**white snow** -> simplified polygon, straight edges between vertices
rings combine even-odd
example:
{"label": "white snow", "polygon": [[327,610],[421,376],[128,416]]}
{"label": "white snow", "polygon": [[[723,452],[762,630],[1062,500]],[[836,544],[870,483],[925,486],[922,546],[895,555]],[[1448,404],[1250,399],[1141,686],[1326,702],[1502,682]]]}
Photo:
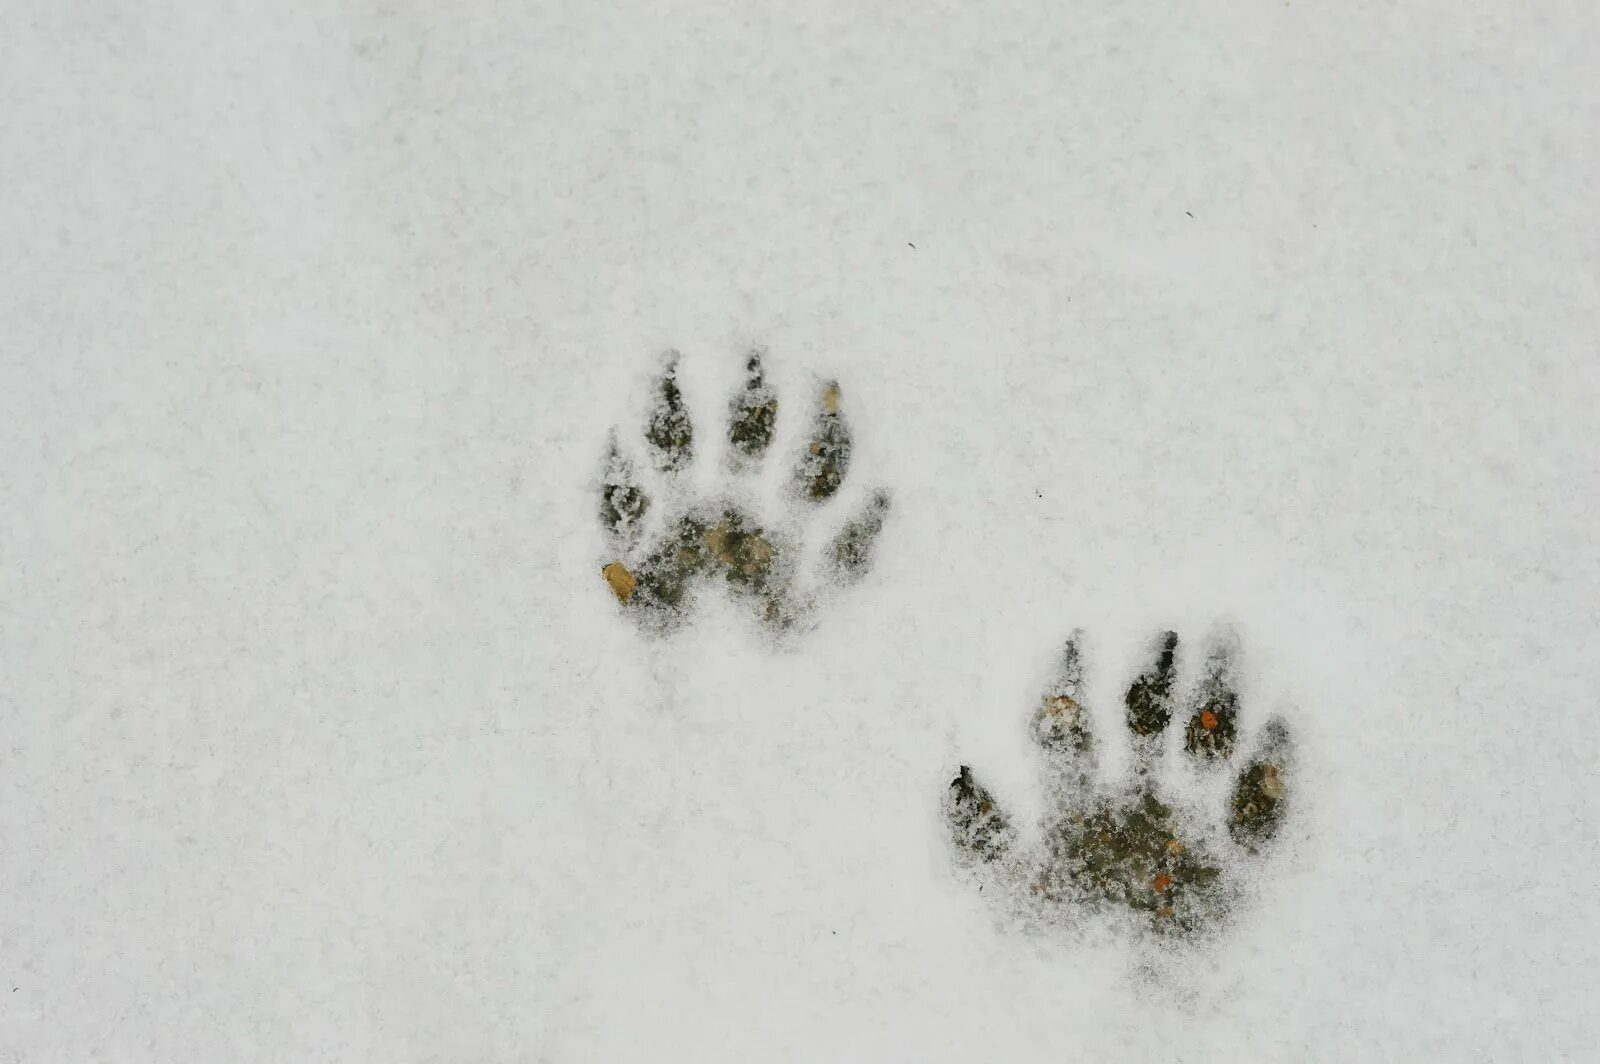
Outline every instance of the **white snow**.
{"label": "white snow", "polygon": [[[1584,3],[831,4],[17,3],[0,38],[0,882],[0,1061],[880,1061],[1584,1059],[1595,1053],[1599,568],[1600,234],[1600,8]],[[955,765],[972,763],[1025,822],[1043,808],[1024,725],[1062,638],[1081,625],[1094,647],[1095,712],[1111,745],[1118,692],[1151,630],[1171,625],[1192,643],[1226,621],[1245,647],[1245,734],[1282,710],[1300,745],[1295,831],[1220,944],[1178,951],[1017,930],[954,874],[937,807]],[[838,377],[857,442],[849,489],[895,493],[876,568],[793,647],[772,648],[738,608],[711,603],[673,640],[641,636],[601,582],[595,484],[609,428],[635,433],[661,351],[681,349],[683,385],[709,439],[753,344],[793,410],[819,378]]]}

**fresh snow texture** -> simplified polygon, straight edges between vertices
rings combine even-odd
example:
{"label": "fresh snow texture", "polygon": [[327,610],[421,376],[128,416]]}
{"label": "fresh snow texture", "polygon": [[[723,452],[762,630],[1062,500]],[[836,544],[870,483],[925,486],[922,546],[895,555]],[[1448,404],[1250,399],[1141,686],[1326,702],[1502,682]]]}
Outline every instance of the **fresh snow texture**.
{"label": "fresh snow texture", "polygon": [[[1600,233],[1600,6],[1579,3],[1201,4],[54,3],[12,2],[0,46],[0,896],[0,1062],[273,1062],[1583,1060],[1597,1052],[1597,846]],[[1296,738],[1293,818],[1223,930],[1192,943],[1023,918],[958,872],[939,805],[960,764],[975,766],[1027,836],[1047,808],[1026,726],[1067,634],[1082,627],[1108,782],[1124,769],[1118,701],[1152,632],[1172,627],[1192,646],[1227,626],[1239,637],[1243,736],[1281,712]],[[780,640],[712,593],[670,638],[639,628],[607,589],[598,490],[609,433],[637,442],[664,351],[680,350],[684,398],[710,446],[753,347],[786,400],[772,462],[789,460],[817,381],[838,379],[855,438],[850,478],[827,521],[882,485],[894,499],[871,572],[818,607],[812,630]],[[1220,816],[1214,785],[1178,774],[1173,786]],[[688,476],[712,490],[723,475],[712,451]]]}

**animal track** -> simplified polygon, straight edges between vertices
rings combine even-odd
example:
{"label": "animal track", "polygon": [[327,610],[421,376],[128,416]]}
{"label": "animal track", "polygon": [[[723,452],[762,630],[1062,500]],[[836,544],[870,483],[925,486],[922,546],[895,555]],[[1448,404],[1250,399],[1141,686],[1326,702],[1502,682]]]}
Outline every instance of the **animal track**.
{"label": "animal track", "polygon": [[[962,863],[1053,911],[1129,910],[1159,932],[1193,932],[1216,926],[1226,917],[1237,889],[1225,870],[1238,859],[1260,853],[1279,831],[1287,812],[1292,750],[1286,724],[1277,716],[1267,721],[1253,753],[1234,781],[1222,831],[1217,820],[1180,811],[1162,794],[1163,737],[1172,716],[1178,660],[1178,636],[1168,631],[1156,639],[1150,664],[1129,686],[1123,701],[1133,752],[1132,782],[1111,794],[1096,786],[1095,741],[1087,715],[1080,632],[1067,641],[1058,671],[1031,720],[1030,732],[1043,757],[1045,782],[1051,800],[1039,845],[1018,853],[1016,828],[992,795],[964,764],[947,791],[943,809]],[[1236,648],[1230,636],[1214,639],[1200,679],[1188,699],[1183,747],[1203,775],[1231,762],[1239,738],[1238,701],[1233,677]]]}
{"label": "animal track", "polygon": [[[763,463],[778,427],[779,398],[766,378],[761,352],[748,355],[743,385],[730,401],[725,453],[726,489],[707,498],[688,495],[684,475],[703,452],[677,381],[678,356],[673,352],[656,384],[656,400],[642,433],[659,483],[649,492],[613,432],[601,488],[600,518],[618,555],[600,570],[622,606],[648,628],[668,632],[690,617],[699,585],[716,582],[753,605],[762,623],[777,631],[801,624],[816,604],[815,580],[801,580],[800,565],[807,540],[803,526],[828,520],[828,506],[844,484],[854,449],[837,382],[821,386],[808,438],[783,493],[778,520],[762,521],[749,482]],[[823,581],[838,586],[858,580],[871,565],[873,545],[889,510],[889,494],[879,488],[836,533],[820,557]],[[655,513],[657,499],[664,499],[663,513]]]}

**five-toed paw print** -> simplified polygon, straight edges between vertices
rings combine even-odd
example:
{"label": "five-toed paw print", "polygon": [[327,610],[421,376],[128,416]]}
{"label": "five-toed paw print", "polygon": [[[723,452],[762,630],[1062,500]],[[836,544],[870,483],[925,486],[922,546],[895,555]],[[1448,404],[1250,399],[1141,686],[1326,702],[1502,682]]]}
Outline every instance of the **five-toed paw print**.
{"label": "five-toed paw print", "polygon": [[[1166,733],[1177,697],[1178,636],[1168,631],[1155,640],[1150,665],[1130,685],[1123,700],[1133,751],[1132,781],[1110,793],[1096,784],[1095,741],[1088,718],[1080,632],[1068,640],[1057,675],[1031,719],[1031,734],[1042,754],[1050,803],[1039,844],[1019,853],[1017,829],[968,766],[962,766],[947,792],[943,809],[961,859],[974,870],[1051,909],[1132,911],[1159,931],[1196,931],[1217,925],[1227,914],[1236,888],[1226,870],[1238,860],[1258,853],[1279,831],[1289,806],[1288,776],[1292,751],[1286,724],[1276,716],[1267,721],[1255,746],[1233,782],[1225,816],[1216,818],[1178,809],[1164,793],[1160,780]],[[1233,675],[1237,650],[1230,635],[1214,638],[1197,683],[1181,703],[1187,710],[1182,747],[1203,774],[1230,764],[1239,740],[1239,707]]]}
{"label": "five-toed paw print", "polygon": [[748,356],[743,385],[731,399],[723,449],[727,476],[722,490],[705,498],[688,494],[685,472],[709,450],[694,430],[677,381],[677,355],[669,355],[643,435],[657,481],[649,491],[613,432],[601,488],[600,516],[616,554],[600,571],[621,605],[644,625],[658,631],[670,631],[690,615],[698,588],[715,582],[751,604],[760,620],[771,629],[789,629],[807,618],[822,589],[856,581],[870,566],[873,545],[889,509],[888,493],[878,489],[838,528],[818,559],[820,572],[800,572],[807,542],[805,525],[827,523],[833,515],[828,504],[842,488],[852,459],[852,439],[836,381],[820,385],[807,438],[780,499],[762,507],[751,482],[764,460],[778,428],[779,398],[765,376],[760,352]]}

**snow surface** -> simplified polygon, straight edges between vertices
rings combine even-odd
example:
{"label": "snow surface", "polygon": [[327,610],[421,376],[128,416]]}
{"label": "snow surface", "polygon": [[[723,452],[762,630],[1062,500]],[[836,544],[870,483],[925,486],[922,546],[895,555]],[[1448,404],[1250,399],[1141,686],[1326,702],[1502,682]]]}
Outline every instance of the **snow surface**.
{"label": "snow surface", "polygon": [[[766,4],[12,3],[0,39],[0,500],[0,1061],[886,1061],[1592,1059],[1599,1031],[1596,821],[1600,335],[1600,8],[1587,2]],[[1293,844],[1260,871],[1257,898],[1218,945],[1163,953],[1120,940],[1022,934],[953,873],[937,803],[956,764],[970,762],[1027,822],[1043,808],[1024,725],[1062,638],[1082,625],[1096,650],[1096,713],[1109,722],[1141,640],[1170,624],[1192,641],[1229,620],[1246,648],[1245,730],[1281,708],[1301,748]],[[594,490],[609,427],[636,425],[660,351],[682,349],[684,387],[709,435],[754,343],[788,398],[836,374],[857,434],[852,486],[896,493],[877,568],[794,647],[773,649],[738,609],[710,604],[679,638],[644,638],[605,590]]]}

